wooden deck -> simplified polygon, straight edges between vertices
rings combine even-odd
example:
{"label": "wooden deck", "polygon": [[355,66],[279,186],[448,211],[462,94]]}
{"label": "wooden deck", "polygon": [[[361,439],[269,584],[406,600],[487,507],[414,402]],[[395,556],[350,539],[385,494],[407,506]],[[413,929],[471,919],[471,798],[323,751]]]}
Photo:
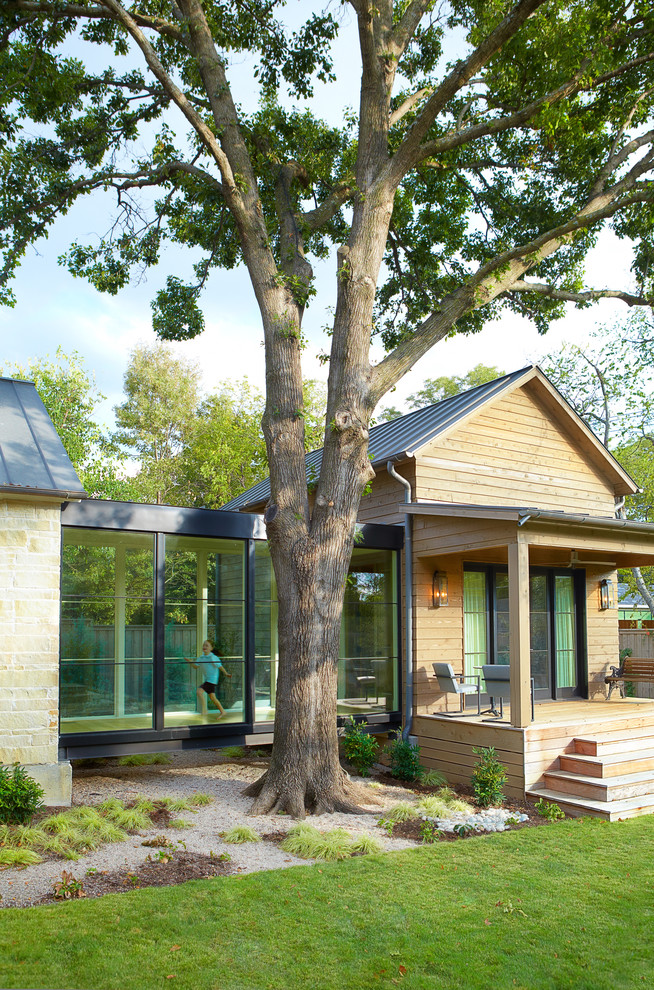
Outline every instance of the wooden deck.
{"label": "wooden deck", "polygon": [[643,750],[647,749],[654,738],[654,701],[647,699],[612,699],[611,702],[574,700],[536,704],[534,722],[524,728],[515,728],[508,724],[510,713],[508,705],[504,709],[504,721],[484,721],[489,716],[476,717],[465,715],[453,718],[436,715],[419,715],[414,718],[413,730],[421,747],[421,758],[426,766],[441,770],[451,782],[468,784],[476,758],[472,750],[473,746],[495,747],[499,759],[507,768],[508,779],[505,789],[507,795],[521,798],[532,788],[543,785],[544,773],[559,768],[559,757],[575,751],[574,739],[628,738],[637,750],[641,737]]}

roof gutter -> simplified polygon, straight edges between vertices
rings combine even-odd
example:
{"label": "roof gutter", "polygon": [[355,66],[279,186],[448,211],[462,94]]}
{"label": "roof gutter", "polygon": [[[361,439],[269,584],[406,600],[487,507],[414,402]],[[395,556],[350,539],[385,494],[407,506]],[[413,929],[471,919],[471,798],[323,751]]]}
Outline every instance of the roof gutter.
{"label": "roof gutter", "polygon": [[[404,522],[405,602],[404,616],[405,620],[405,677],[405,716],[402,737],[405,741],[411,733],[413,714],[413,600],[412,590],[413,578],[412,555],[412,516],[407,511]],[[387,460],[386,467],[388,474],[401,484],[405,488],[404,500],[407,504],[411,503],[411,483],[396,472],[393,461]]]}

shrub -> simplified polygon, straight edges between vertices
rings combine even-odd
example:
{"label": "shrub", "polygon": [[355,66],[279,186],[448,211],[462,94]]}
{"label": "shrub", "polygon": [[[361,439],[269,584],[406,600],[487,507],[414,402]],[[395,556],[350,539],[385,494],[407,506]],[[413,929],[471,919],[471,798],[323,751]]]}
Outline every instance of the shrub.
{"label": "shrub", "polygon": [[551,822],[564,819],[565,815],[559,805],[553,802],[549,802],[542,798],[535,803],[535,809],[540,816]]}
{"label": "shrub", "polygon": [[43,789],[27,774],[25,768],[16,763],[13,768],[0,766],[0,822],[23,823],[31,821],[32,817],[42,806]]}
{"label": "shrub", "polygon": [[432,769],[430,770],[423,768],[420,777],[420,784],[427,786],[437,787],[441,787],[447,784],[447,779],[440,771]]}
{"label": "shrub", "polygon": [[506,768],[498,761],[494,747],[473,747],[473,752],[480,757],[472,773],[471,781],[477,803],[481,807],[486,807],[495,803],[502,803],[504,799],[502,788],[507,779]]}
{"label": "shrub", "polygon": [[361,776],[368,776],[370,769],[375,762],[379,746],[375,738],[362,730],[367,725],[366,721],[357,724],[351,716],[347,721],[343,741],[343,748],[346,758],[358,771]]}
{"label": "shrub", "polygon": [[419,757],[420,751],[419,745],[410,743],[402,738],[401,730],[397,730],[396,739],[388,745],[387,750],[389,757],[391,775],[401,780],[412,781],[419,779],[423,772]]}

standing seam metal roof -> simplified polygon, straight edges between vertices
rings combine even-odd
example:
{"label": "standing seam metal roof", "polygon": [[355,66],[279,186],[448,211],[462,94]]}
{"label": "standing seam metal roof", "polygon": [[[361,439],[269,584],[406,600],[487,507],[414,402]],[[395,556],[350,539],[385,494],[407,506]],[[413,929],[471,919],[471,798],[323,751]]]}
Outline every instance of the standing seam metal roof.
{"label": "standing seam metal roof", "polygon": [[[373,467],[386,464],[388,460],[402,460],[411,456],[419,449],[482,405],[492,397],[511,386],[534,367],[530,365],[521,369],[432,405],[407,414],[389,422],[370,428],[369,451]],[[268,478],[223,505],[224,509],[235,510],[267,500],[270,495],[270,482]],[[305,461],[308,482],[319,474],[322,461],[322,448],[307,454]]]}
{"label": "standing seam metal roof", "polygon": [[0,378],[0,492],[10,492],[14,494],[43,495],[65,498],[87,498],[86,494],[33,382]]}

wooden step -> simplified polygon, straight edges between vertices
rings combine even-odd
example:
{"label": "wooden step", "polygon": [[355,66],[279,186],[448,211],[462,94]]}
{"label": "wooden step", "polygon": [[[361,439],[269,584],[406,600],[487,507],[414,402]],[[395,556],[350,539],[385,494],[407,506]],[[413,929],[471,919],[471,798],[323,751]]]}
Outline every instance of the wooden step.
{"label": "wooden step", "polygon": [[650,771],[628,774],[616,777],[601,778],[581,775],[560,770],[546,771],[543,776],[544,785],[547,789],[578,797],[608,802],[646,795],[651,795],[654,802],[654,774]]}
{"label": "wooden step", "polygon": [[595,800],[588,798],[576,798],[569,794],[546,788],[539,787],[531,789],[526,792],[529,800],[534,801],[541,799],[558,804],[565,814],[573,817],[590,816],[602,818],[609,821],[615,821],[654,813],[654,795],[633,797],[611,802]]}
{"label": "wooden step", "polygon": [[573,740],[575,753],[595,756],[605,753],[632,752],[639,749],[654,750],[654,726],[644,726],[630,731],[622,730],[609,733],[595,733],[590,737],[577,737]]}
{"label": "wooden step", "polygon": [[631,773],[636,773],[649,770],[654,770],[654,749],[649,749],[644,751],[627,753],[608,754],[604,756],[597,756],[570,754],[563,754],[559,757],[560,769],[585,776],[602,778],[620,776]]}

